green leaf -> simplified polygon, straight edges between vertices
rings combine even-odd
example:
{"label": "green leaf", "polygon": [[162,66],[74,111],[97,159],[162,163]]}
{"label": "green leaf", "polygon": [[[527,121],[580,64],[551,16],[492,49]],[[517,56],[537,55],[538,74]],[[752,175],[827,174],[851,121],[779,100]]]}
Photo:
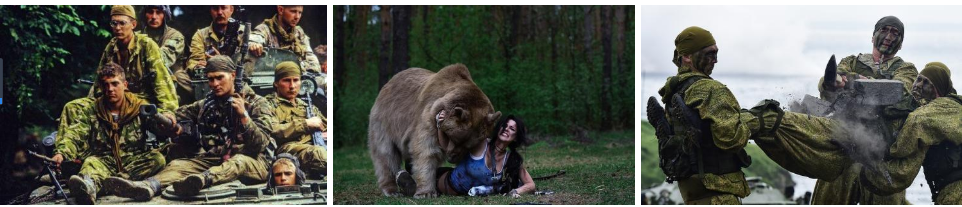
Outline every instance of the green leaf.
{"label": "green leaf", "polygon": [[14,39],[14,43],[15,42],[19,41],[19,36],[13,28],[10,28],[9,30],[11,35]]}
{"label": "green leaf", "polygon": [[71,26],[70,28],[74,35],[76,36],[80,36],[80,32],[78,28],[74,26]]}

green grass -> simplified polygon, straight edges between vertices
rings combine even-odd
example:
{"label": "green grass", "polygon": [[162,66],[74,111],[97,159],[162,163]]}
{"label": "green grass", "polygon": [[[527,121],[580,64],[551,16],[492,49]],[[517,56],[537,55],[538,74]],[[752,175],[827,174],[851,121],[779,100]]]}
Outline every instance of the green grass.
{"label": "green grass", "polygon": [[428,199],[416,199],[408,197],[397,197],[391,198],[382,196],[377,186],[372,163],[367,147],[358,146],[335,149],[334,178],[332,183],[334,191],[334,204],[372,204],[385,205],[408,204],[511,204],[527,202],[557,204],[625,204],[630,205],[634,203],[634,132],[609,132],[605,133],[588,133],[594,142],[590,144],[582,144],[567,137],[540,138],[538,142],[526,148],[522,153],[525,159],[526,168],[533,177],[538,177],[552,174],[565,169],[566,175],[542,181],[535,181],[538,190],[554,190],[554,195],[539,195],[527,194],[517,199],[504,196],[472,197],[464,196],[444,196]]}

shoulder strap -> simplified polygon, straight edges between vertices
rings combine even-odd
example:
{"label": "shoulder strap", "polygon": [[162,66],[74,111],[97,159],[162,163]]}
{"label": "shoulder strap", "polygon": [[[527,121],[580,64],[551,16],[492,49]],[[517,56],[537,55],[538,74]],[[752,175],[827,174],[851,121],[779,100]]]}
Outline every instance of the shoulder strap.
{"label": "shoulder strap", "polygon": [[[706,77],[697,76],[693,76],[686,79],[680,84],[676,87],[673,93],[674,94],[667,94],[668,97],[670,97],[674,95],[675,94],[679,94],[684,100],[685,96],[684,94],[686,90],[687,91],[690,86],[694,83],[705,78]],[[666,103],[666,105],[670,104],[671,103]],[[673,99],[669,99],[667,100],[671,100]]]}

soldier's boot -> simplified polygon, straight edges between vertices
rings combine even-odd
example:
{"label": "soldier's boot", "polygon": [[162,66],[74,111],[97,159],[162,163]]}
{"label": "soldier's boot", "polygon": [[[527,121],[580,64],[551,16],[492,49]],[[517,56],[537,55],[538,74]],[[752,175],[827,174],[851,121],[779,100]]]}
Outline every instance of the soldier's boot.
{"label": "soldier's boot", "polygon": [[415,181],[410,173],[405,170],[401,170],[396,176],[396,183],[401,193],[402,194],[407,197],[411,197],[415,194],[417,186]]}
{"label": "soldier's boot", "polygon": [[212,179],[209,174],[209,171],[206,171],[200,174],[193,174],[180,181],[172,183],[172,185],[176,194],[184,196],[191,196],[199,194],[199,191],[207,187],[212,183]]}
{"label": "soldier's boot", "polygon": [[77,175],[74,175],[69,178],[68,183],[69,188],[71,192],[71,196],[75,198],[75,200],[78,204],[87,205],[91,205],[95,204],[96,196],[98,190],[92,179],[87,176],[82,177]]}
{"label": "soldier's boot", "polygon": [[648,101],[647,110],[647,116],[649,122],[655,129],[655,133],[657,138],[662,139],[667,138],[671,131],[666,115],[665,109],[659,104],[657,99],[653,96],[651,96]]}
{"label": "soldier's boot", "polygon": [[118,177],[110,177],[105,179],[103,184],[105,188],[113,189],[113,194],[119,197],[130,198],[136,201],[149,201],[155,195],[159,194],[161,187],[160,183],[153,177],[145,179],[144,181],[132,181]]}

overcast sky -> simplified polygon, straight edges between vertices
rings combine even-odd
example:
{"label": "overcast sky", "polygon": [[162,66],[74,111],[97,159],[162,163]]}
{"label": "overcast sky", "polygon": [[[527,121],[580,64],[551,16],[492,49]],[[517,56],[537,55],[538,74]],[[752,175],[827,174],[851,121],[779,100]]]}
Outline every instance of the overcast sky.
{"label": "overcast sky", "polygon": [[[645,74],[675,73],[677,68],[670,61],[674,47],[673,40],[678,33],[688,26],[700,26],[712,32],[720,49],[713,76],[748,74],[817,76],[822,73],[830,55],[835,54],[839,58],[858,53],[870,53],[872,48],[871,38],[875,23],[882,17],[892,15],[899,17],[905,25],[905,38],[902,48],[897,55],[915,64],[920,72],[926,63],[933,61],[943,61],[952,70],[962,71],[962,21],[962,6],[639,6],[637,21],[640,38],[640,67]],[[960,72],[954,72],[953,83],[959,83]]]}

